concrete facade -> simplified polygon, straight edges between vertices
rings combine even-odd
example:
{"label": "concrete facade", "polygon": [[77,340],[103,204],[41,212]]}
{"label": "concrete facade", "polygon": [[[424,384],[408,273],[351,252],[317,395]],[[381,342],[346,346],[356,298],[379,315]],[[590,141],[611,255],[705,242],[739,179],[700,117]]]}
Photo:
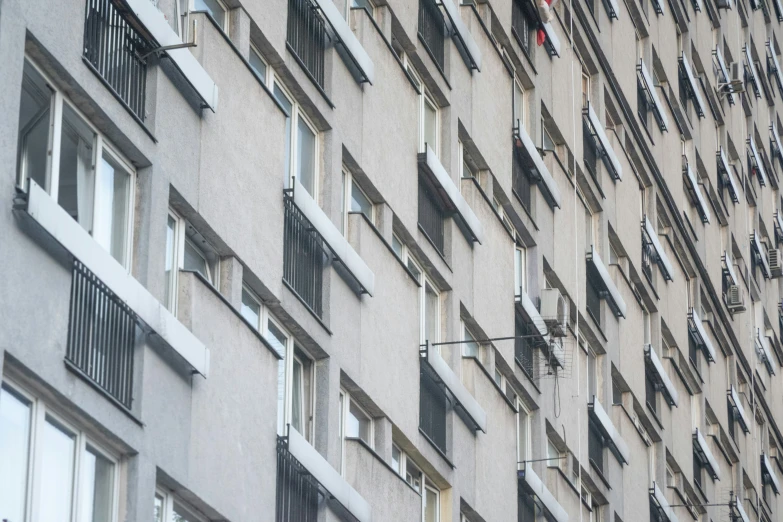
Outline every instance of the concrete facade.
{"label": "concrete facade", "polygon": [[[83,58],[85,54],[85,1],[0,0],[0,176],[0,373],[6,395],[57,418],[115,460],[114,489],[108,521],[152,520],[157,496],[196,520],[293,521],[279,509],[278,440],[293,422],[320,456],[299,463],[321,483],[314,520],[433,521],[685,521],[782,520],[783,504],[774,480],[783,480],[783,333],[781,329],[783,210],[782,178],[783,72],[773,69],[781,60],[783,5],[771,1],[652,0],[557,2],[550,28],[559,42],[559,57],[536,45],[534,6],[523,0],[452,2],[481,59],[473,69],[450,22],[441,66],[419,31],[419,0],[384,0],[371,11],[334,3],[373,65],[373,82],[359,82],[333,31],[324,51],[324,84],[319,86],[287,40],[289,1],[224,0],[225,18],[202,11],[204,2],[152,1],[181,39],[198,45],[184,49],[220,89],[215,111],[206,108],[166,50],[148,55],[144,116],[135,115]],[[132,404],[126,408],[67,360],[74,257],[98,273],[28,210],[30,187],[20,164],[23,81],[31,67],[42,76],[58,101],[77,110],[104,144],[132,165],[127,272],[172,316],[168,323],[188,329],[208,354],[208,372],[189,364],[172,329],[139,327],[132,353]],[[281,88],[295,105],[291,113],[315,130],[313,198],[328,222],[310,219],[323,237],[334,228],[345,253],[324,255],[319,315],[286,274],[285,190],[304,135],[294,129],[290,150]],[[443,220],[443,249],[426,233],[420,217],[420,178],[430,179],[418,158],[427,130],[421,114],[425,103],[434,104],[437,158],[481,227],[481,242],[474,241],[463,214],[451,211]],[[32,424],[21,519],[0,493],[0,521],[49,522],[43,504],[48,462],[36,447],[44,415]],[[218,261],[210,275],[183,265],[185,238],[210,244]],[[591,128],[582,115],[587,98],[611,151],[588,167]],[[170,215],[178,219],[176,287],[167,301],[167,224]],[[545,185],[514,167],[537,153],[559,193],[559,207]],[[345,209],[344,179],[353,180],[373,206],[369,216]],[[423,412],[423,378],[446,396],[444,413]],[[562,337],[543,301],[557,289],[567,310]],[[646,87],[655,93],[666,129],[639,107]],[[352,270],[362,262],[375,278],[371,294],[359,291]],[[72,519],[85,512],[82,478],[70,489]],[[369,435],[354,435],[350,402],[367,414]],[[529,48],[515,27],[517,5],[529,11]],[[521,150],[514,129],[519,115],[536,151]],[[421,358],[421,349],[438,351],[447,368],[439,372]],[[729,95],[715,54],[718,48],[738,92]],[[116,2],[144,36],[147,29],[130,14],[141,0]],[[647,217],[661,250],[649,263],[653,240],[642,229]],[[0,443],[11,449],[12,425],[0,423]],[[282,358],[269,325],[289,337]],[[681,56],[693,70],[695,93],[689,94]],[[737,190],[718,168],[723,150]],[[261,305],[257,323],[247,307],[251,293]],[[529,180],[530,203],[520,192],[517,175]],[[599,276],[591,251],[604,261],[606,281]],[[641,59],[654,83],[647,87],[638,70]],[[53,122],[45,156],[51,160],[56,131]],[[525,348],[544,321],[549,333]],[[406,478],[406,469],[421,469],[423,479]],[[253,71],[259,56],[267,68],[262,76]],[[644,352],[657,354],[663,377]],[[432,425],[443,430],[443,444],[434,440]],[[738,292],[745,306],[732,304],[729,293]],[[612,154],[623,175],[612,175]],[[467,332],[480,342],[463,345]],[[104,281],[122,302],[126,296]]]}

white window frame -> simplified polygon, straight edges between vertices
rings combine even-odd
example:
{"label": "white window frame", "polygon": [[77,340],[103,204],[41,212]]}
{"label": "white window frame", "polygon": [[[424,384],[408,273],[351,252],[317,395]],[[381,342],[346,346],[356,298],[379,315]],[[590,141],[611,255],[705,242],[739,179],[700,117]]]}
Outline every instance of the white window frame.
{"label": "white window frame", "polygon": [[[546,464],[547,468],[561,468],[560,459],[562,458],[562,454],[555,444],[549,436],[547,436],[547,444],[546,448],[547,456]],[[554,457],[549,453],[552,448],[556,452]]]}
{"label": "white window frame", "polygon": [[515,295],[522,295],[516,292],[523,292],[527,295],[527,281],[528,277],[527,264],[527,248],[517,243],[514,247],[514,287]]}
{"label": "white window frame", "polygon": [[343,203],[342,214],[342,231],[344,236],[347,232],[349,215],[354,211],[351,210],[352,204],[352,190],[354,185],[370,203],[370,211],[369,220],[373,225],[375,224],[376,206],[373,201],[355,180],[353,175],[350,170],[344,167],[342,171],[343,183],[342,189],[343,193],[342,198]]}
{"label": "white window frame", "polygon": [[200,513],[188,503],[173,493],[167,491],[164,487],[157,486],[155,496],[162,499],[162,511],[161,522],[177,522],[174,518],[174,504],[176,503],[188,518],[188,522],[208,522],[207,518]]}
{"label": "white window frame", "polygon": [[[223,20],[221,29],[228,37],[229,33],[229,9],[223,0],[215,0],[223,10]],[[196,11],[195,6],[195,0],[189,0],[189,12],[207,12],[203,10]],[[219,20],[213,16],[218,23],[221,21]],[[174,0],[178,3],[178,0]]]}
{"label": "white window frame", "polygon": [[425,104],[429,103],[435,110],[435,121],[436,125],[435,132],[436,144],[429,144],[436,156],[440,156],[440,134],[441,130],[440,113],[440,108],[433,97],[425,86],[420,76],[409,61],[407,55],[403,55],[403,63],[405,68],[414,80],[420,92],[418,101],[419,115],[418,129],[419,135],[419,152],[425,152]]}
{"label": "white window frame", "polygon": [[408,460],[411,460],[413,465],[421,474],[421,482],[420,489],[416,490],[416,487],[412,484],[408,483],[411,487],[419,493],[421,497],[421,520],[424,520],[425,512],[425,497],[427,488],[436,493],[438,500],[438,512],[437,519],[439,522],[441,513],[440,498],[440,490],[417,464],[410,459],[407,453],[400,446],[393,442],[393,450],[396,449],[399,453],[399,470],[395,470],[401,478],[407,482],[406,476],[407,474]]}
{"label": "white window frame", "polygon": [[[528,461],[532,453],[531,429],[532,427],[531,416],[530,412],[521,399],[517,398],[516,404],[517,408],[516,421],[517,435],[516,439],[517,453],[518,469],[522,467],[522,463]],[[520,420],[524,417],[525,430],[527,431],[526,442],[526,448],[520,448]]]}
{"label": "white window frame", "polygon": [[28,466],[25,491],[25,518],[18,522],[31,522],[39,519],[40,513],[40,503],[47,500],[41,498],[41,483],[43,475],[42,463],[43,433],[48,418],[52,419],[62,430],[70,432],[74,439],[73,471],[71,495],[71,514],[65,521],[74,522],[81,521],[86,514],[82,499],[82,487],[86,470],[82,468],[83,455],[88,446],[98,454],[113,464],[111,511],[112,515],[110,522],[120,522],[120,490],[125,472],[125,464],[120,455],[106,449],[104,445],[56,411],[47,406],[45,402],[36,395],[10,379],[4,378],[0,383],[29,404],[30,414],[29,436],[27,462]]}
{"label": "white window frame", "polygon": [[425,521],[426,505],[426,492],[429,491],[434,492],[436,497],[436,518],[434,522],[440,522],[441,517],[440,494],[440,489],[435,486],[428,478],[426,474],[422,473],[423,481],[422,508],[422,521]]}
{"label": "white window frame", "polygon": [[175,220],[175,249],[174,257],[175,267],[172,286],[173,290],[173,296],[169,296],[170,303],[166,303],[172,313],[176,314],[178,302],[177,298],[179,282],[179,272],[184,270],[184,251],[186,242],[189,242],[199,255],[204,258],[207,268],[207,278],[210,284],[215,288],[219,288],[220,280],[220,267],[221,261],[220,256],[216,249],[209,243],[209,247],[214,251],[217,259],[214,266],[214,274],[211,273],[210,264],[204,255],[203,249],[187,237],[187,227],[192,225],[174,209],[169,206],[168,215]]}
{"label": "white window frame", "polygon": [[[51,92],[49,99],[49,124],[47,132],[48,144],[47,149],[48,153],[45,172],[46,186],[40,187],[47,192],[54,201],[58,203],[59,181],[59,170],[64,107],[68,106],[83,122],[94,135],[92,158],[93,175],[95,182],[92,206],[92,215],[93,221],[90,225],[89,235],[92,235],[95,223],[96,211],[99,207],[101,191],[99,187],[101,176],[100,169],[104,151],[127,172],[129,177],[129,185],[127,207],[127,220],[125,234],[125,259],[117,261],[128,271],[132,265],[133,227],[134,219],[136,180],[136,170],[132,164],[103,134],[90,120],[87,116],[72,103],[29,55],[25,54],[24,62],[33,68],[42,78]],[[26,190],[28,176],[24,165],[20,165],[17,177],[20,187]]]}
{"label": "white window frame", "polygon": [[269,75],[271,80],[269,85],[270,91],[274,92],[275,87],[280,89],[283,94],[291,104],[291,120],[290,131],[291,135],[288,138],[290,142],[289,172],[286,173],[285,180],[285,187],[291,189],[293,180],[297,171],[298,161],[299,144],[297,139],[298,135],[298,125],[300,118],[314,135],[314,157],[313,190],[311,197],[318,203],[319,179],[321,167],[321,154],[320,150],[322,137],[317,128],[302,110],[301,106],[298,101],[291,93],[287,87],[281,82],[276,74],[273,72]]}
{"label": "white window frame", "polygon": [[581,70],[581,78],[580,93],[582,96],[583,109],[591,100],[591,77],[583,64],[580,58]]}
{"label": "white window frame", "polygon": [[[422,271],[421,285],[419,293],[420,297],[420,342],[422,346],[428,340],[430,345],[440,342],[442,323],[441,311],[442,307],[441,300],[441,293],[439,289],[429,277]],[[427,310],[426,306],[427,294],[427,286],[432,290],[437,298],[438,305],[436,313],[437,320],[436,339],[426,339],[426,324]],[[440,354],[440,345],[433,348]]]}
{"label": "white window frame", "polygon": [[[519,122],[520,128],[528,129],[527,100],[527,93],[518,76],[515,76],[514,81],[513,104],[514,126]],[[521,112],[521,118],[520,115],[520,110]]]}
{"label": "white window frame", "polygon": [[341,426],[341,443],[342,447],[341,456],[342,454],[341,470],[344,474],[345,466],[345,444],[348,439],[347,430],[347,426],[351,405],[354,405],[369,420],[369,427],[370,441],[365,441],[359,437],[349,437],[352,439],[358,439],[363,441],[372,449],[374,449],[374,418],[358,402],[354,400],[349,392],[341,388],[340,395],[342,397]]}
{"label": "white window frame", "polygon": [[249,46],[248,65],[250,62],[250,55],[255,54],[258,58],[265,66],[265,73],[262,77],[253,67],[253,73],[265,84],[269,83],[268,79],[271,69],[270,65],[264,58],[262,54],[254,43],[250,42]]}
{"label": "white window frame", "polygon": [[[172,245],[172,255],[171,292],[165,305],[173,314],[176,314],[178,302],[178,276],[181,264],[181,259],[184,248],[184,239],[181,238],[182,234],[182,228],[181,223],[182,219],[173,209],[169,208],[167,215],[167,229],[168,227],[168,218],[174,219],[174,231]],[[167,250],[166,255],[169,255]]]}
{"label": "white window frame", "polygon": [[[260,332],[263,330],[264,322],[264,309],[265,309],[263,300],[259,297],[257,293],[244,282],[242,286],[243,292],[247,293],[250,298],[259,306],[258,324],[254,325],[255,329]],[[243,316],[248,322],[251,322],[247,318]],[[241,306],[244,306],[244,303],[241,303]],[[241,307],[240,309],[240,315],[241,313]]]}
{"label": "white window frame", "polygon": [[[471,341],[475,344],[476,348],[476,353],[475,355],[476,358],[480,360],[482,348],[481,344],[477,341],[476,336],[472,333],[470,329],[464,321],[461,321],[462,341]],[[463,343],[461,353],[462,351],[462,357],[474,357],[474,355],[467,353],[468,343]]]}

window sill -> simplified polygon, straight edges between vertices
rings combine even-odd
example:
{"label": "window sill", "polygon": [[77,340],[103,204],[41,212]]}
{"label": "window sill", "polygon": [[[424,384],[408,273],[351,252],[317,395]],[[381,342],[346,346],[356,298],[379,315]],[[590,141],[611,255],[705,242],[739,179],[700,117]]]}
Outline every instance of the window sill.
{"label": "window sill", "polygon": [[462,360],[473,360],[481,370],[483,374],[487,377],[493,386],[512,410],[515,413],[519,413],[516,407],[513,403],[508,397],[490,374],[489,372],[476,356],[462,356]]}
{"label": "window sill", "polygon": [[391,244],[383,237],[381,233],[371,220],[362,212],[349,212],[349,215],[359,214],[361,218],[365,220],[372,230],[386,247],[389,250],[405,271],[418,287],[421,287],[421,283],[394,250]]}
{"label": "window sill", "polygon": [[421,427],[418,428],[420,433],[443,459],[449,466],[450,468],[455,469],[456,467],[446,454],[424,431]]}
{"label": "window sill", "polygon": [[366,450],[377,460],[395,476],[401,480],[406,486],[419,495],[422,494],[414,488],[386,461],[368,444],[363,439],[352,437],[346,437],[345,441],[355,442]]}

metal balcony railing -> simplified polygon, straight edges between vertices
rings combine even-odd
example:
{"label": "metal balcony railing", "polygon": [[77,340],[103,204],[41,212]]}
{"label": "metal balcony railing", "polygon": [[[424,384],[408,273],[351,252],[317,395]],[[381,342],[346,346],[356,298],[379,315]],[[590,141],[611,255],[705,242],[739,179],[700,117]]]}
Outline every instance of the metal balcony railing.
{"label": "metal balcony railing", "polygon": [[656,261],[656,254],[650,242],[643,238],[642,243],[642,263],[641,267],[643,272],[649,281],[652,281],[652,266]]}
{"label": "metal balcony railing", "polygon": [[430,440],[434,444],[442,451],[446,454],[446,425],[447,403],[448,401],[446,396],[435,381],[437,377],[431,374],[429,370],[422,365],[420,381],[420,428]]}
{"label": "metal balcony railing", "polygon": [[134,349],[138,320],[135,313],[123,302],[96,276],[79,261],[75,259],[73,267],[66,360],[78,371],[126,408],[131,409],[133,390]]}
{"label": "metal balcony railing", "polygon": [[314,2],[310,0],[289,0],[288,7],[287,45],[303,67],[320,87],[324,89],[324,58],[327,39],[326,24]]}
{"label": "metal balcony railing", "polygon": [[419,0],[419,17],[418,30],[419,36],[425,45],[431,56],[442,71],[445,65],[445,39],[447,32],[447,26],[443,15],[435,0]]}
{"label": "metal balcony railing", "polygon": [[512,185],[512,189],[518,200],[528,213],[531,213],[532,209],[531,207],[532,195],[531,189],[534,183],[529,174],[530,170],[526,168],[519,152],[515,151],[513,156]]}
{"label": "metal balcony railing", "polygon": [[418,224],[442,256],[444,252],[444,226],[445,214],[440,204],[431,190],[421,178],[419,182],[418,199]]}
{"label": "metal balcony railing", "polygon": [[295,204],[291,196],[285,195],[284,200],[284,281],[305,303],[317,317],[321,318],[323,314],[323,306],[322,301],[324,264],[328,256],[327,245],[321,236]]}
{"label": "metal balcony railing", "polygon": [[276,522],[316,522],[317,518],[319,498],[320,494],[318,482],[296,458],[289,452],[286,439],[278,436],[277,445],[277,473],[276,496]]}
{"label": "metal balcony railing", "polygon": [[124,12],[120,11],[112,0],[87,0],[84,33],[84,59],[112,91],[115,96],[143,123],[145,116],[147,62],[144,56],[152,49],[152,45],[130,24]]}

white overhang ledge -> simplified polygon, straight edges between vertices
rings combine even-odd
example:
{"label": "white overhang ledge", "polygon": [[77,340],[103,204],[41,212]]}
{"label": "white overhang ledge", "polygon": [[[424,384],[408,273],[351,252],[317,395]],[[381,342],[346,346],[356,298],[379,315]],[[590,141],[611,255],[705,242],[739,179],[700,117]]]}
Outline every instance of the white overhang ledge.
{"label": "white overhang ledge", "polygon": [[616,451],[615,452],[618,458],[622,460],[624,464],[629,464],[630,460],[630,451],[625,441],[615,427],[608,414],[599,401],[596,396],[592,396],[592,401],[587,405],[590,413],[598,424],[604,436],[608,438]]}
{"label": "white overhang ledge", "polygon": [[546,336],[548,333],[548,329],[545,322],[536,308],[533,302],[525,291],[521,291],[518,297],[520,305],[530,321],[542,337]]}
{"label": "white overhang ledge", "polygon": [[647,69],[643,60],[640,60],[639,66],[639,70],[642,77],[642,80],[652,100],[659,117],[664,130],[668,129],[668,119],[664,110],[663,111],[663,106],[657,94],[653,80]]}
{"label": "white overhang ledge", "polygon": [[743,406],[739,395],[736,390],[734,386],[732,385],[729,391],[729,397],[734,407],[737,411],[742,428],[745,433],[749,432],[750,421],[745,410]]}
{"label": "white overhang ledge", "polygon": [[781,485],[779,479],[771,462],[767,454],[763,453],[761,456],[761,460],[762,464],[766,469],[767,474],[770,478],[770,483],[776,494],[781,494]]}
{"label": "white overhang ledge", "polygon": [[686,160],[685,169],[685,175],[690,189],[694,194],[703,222],[708,224],[711,220],[711,214],[706,200],[693,170]]}
{"label": "white overhang ledge", "polygon": [[559,40],[551,23],[543,23],[542,26],[544,32],[546,36],[546,40],[549,44],[550,50],[551,48],[550,54],[560,57],[560,44]]}
{"label": "white overhang ledge", "polygon": [[[455,35],[461,44],[471,63],[471,67],[480,70],[481,66],[482,58],[480,50],[477,44],[468,30],[459,14],[459,10],[452,0],[440,0],[455,31]],[[331,1],[329,0],[320,0],[323,1]]]}
{"label": "white overhang ledge", "polygon": [[760,97],[760,94],[758,84],[759,79],[757,71],[755,65],[755,63],[752,57],[749,44],[745,43],[743,50],[746,57],[746,60],[751,73],[754,90],[754,94],[756,94],[756,97]]}
{"label": "white overhang ledge", "polygon": [[680,62],[686,75],[687,80],[691,87],[692,91],[694,94],[695,101],[698,106],[697,109],[700,115],[704,114],[705,105],[700,92],[698,83],[696,80],[689,62],[686,55],[682,53],[680,58]]}
{"label": "white overhang ledge", "polygon": [[783,215],[781,215],[783,211],[783,210],[776,210],[774,213],[774,226],[777,227],[779,233],[782,238],[783,236]]}
{"label": "white overhang ledge", "polygon": [[655,481],[653,482],[653,486],[650,491],[651,496],[658,508],[665,516],[668,522],[679,522],[673,510],[665,497],[664,493]]}
{"label": "white overhang ledge", "polygon": [[569,518],[567,513],[548,489],[543,482],[534,471],[529,462],[520,473],[525,484],[531,493],[537,497],[556,522],[568,522]]}
{"label": "white overhang ledge", "polygon": [[617,0],[605,0],[608,11],[609,9],[608,15],[610,19],[614,18],[619,20],[619,6]]}
{"label": "white overhang ledge", "polygon": [[735,496],[733,500],[733,507],[736,512],[736,516],[740,518],[738,522],[751,522],[743,506],[742,500],[739,496]]}
{"label": "white overhang ledge", "polygon": [[711,468],[712,475],[715,480],[720,480],[720,467],[718,462],[709,447],[706,440],[703,436],[700,430],[696,428],[693,434],[693,441],[695,449],[703,455],[707,464]]}
{"label": "white overhang ledge", "polygon": [[478,429],[486,433],[487,429],[487,416],[485,411],[462,383],[461,379],[452,370],[434,347],[430,346],[421,352],[427,363],[444,385],[448,389],[467,415],[472,419]]}
{"label": "white overhang ledge", "polygon": [[[723,76],[724,83],[728,83],[730,81],[730,77],[728,71],[724,58],[718,46],[713,52],[717,59],[718,65]],[[733,105],[733,95],[730,93],[725,94]],[[730,4],[731,1],[732,0],[728,0]]]}
{"label": "white overhang ledge", "polygon": [[759,173],[759,181],[761,185],[766,186],[767,184],[767,175],[764,166],[762,158],[759,153],[752,134],[750,134],[748,138],[748,144],[750,148],[751,153],[756,164],[756,167]]}
{"label": "white overhang ledge", "polygon": [[772,356],[772,352],[770,344],[769,337],[761,333],[761,329],[757,329],[757,337],[761,352],[764,358],[764,362],[770,374],[775,374]]}
{"label": "white overhang ledge", "polygon": [[723,147],[719,147],[718,156],[722,170],[725,172],[728,179],[732,200],[735,204],[739,202],[739,188],[735,179],[732,168],[729,163]]}
{"label": "white overhang ledge", "polygon": [[664,250],[662,245],[658,237],[657,232],[647,216],[645,214],[644,221],[644,227],[650,240],[652,243],[664,272],[664,278],[669,281],[673,281],[673,266]]}
{"label": "white overhang ledge", "polygon": [[703,325],[702,321],[694,308],[690,308],[688,315],[688,319],[699,338],[699,340],[704,348],[707,352],[707,356],[710,362],[715,362],[716,358],[716,351]]}
{"label": "white overhang ledge", "polygon": [[374,292],[374,283],[375,277],[373,272],[340,232],[307,191],[296,179],[294,183],[293,198],[294,203],[323,238],[334,254],[356,280],[363,290],[372,296]]}
{"label": "white overhang ledge", "polygon": [[609,166],[614,172],[613,177],[618,180],[622,180],[622,167],[618,158],[610,143],[603,126],[600,121],[591,104],[589,102],[585,109],[588,121],[593,130],[594,137],[598,139],[600,145],[604,151],[603,158],[609,162]]}
{"label": "white overhang ledge", "polygon": [[337,9],[335,3],[331,0],[315,0],[324,16],[351,59],[362,75],[364,80],[372,84],[374,79],[374,64],[359,41],[351,30],[346,21]]}
{"label": "white overhang ledge", "polygon": [[526,131],[524,125],[518,124],[514,129],[521,144],[528,155],[551,197],[554,204],[559,208],[561,207],[561,195],[557,184],[545,164],[533,142]]}
{"label": "white overhang ledge", "polygon": [[372,522],[372,510],[370,505],[328,462],[296,429],[288,424],[288,450],[291,454],[321,485],[337,501],[360,522]]}
{"label": "white overhang ledge", "polygon": [[678,393],[673,383],[666,372],[660,359],[651,345],[647,344],[645,348],[645,354],[650,362],[651,367],[658,376],[658,380],[663,387],[663,390],[668,399],[669,404],[672,406],[678,406]]}
{"label": "white overhang ledge", "polygon": [[781,142],[777,127],[777,123],[774,119],[770,127],[770,132],[772,136],[772,144],[776,149],[779,160],[783,163],[783,145]]}
{"label": "white overhang ledge", "polygon": [[[216,112],[218,101],[218,87],[187,47],[165,51],[175,65],[180,71],[202,100],[205,106]],[[174,46],[184,44],[179,36],[175,33],[162,13],[148,0],[124,0],[135,16],[157,42],[160,47]]]}
{"label": "white overhang ledge", "polygon": [[725,250],[722,256],[722,261],[723,267],[726,272],[732,280],[732,284],[737,285],[740,283],[733,265],[733,259],[730,254]]}
{"label": "white overhang ledge", "polygon": [[592,265],[595,270],[597,275],[601,280],[613,304],[615,315],[625,318],[626,310],[626,305],[617,287],[614,283],[606,267],[600,257],[594,245],[591,245],[590,251],[587,254],[587,261]]}
{"label": "white overhang ledge", "polygon": [[100,245],[42,188],[32,180],[29,180],[26,211],[48,234],[76,258],[98,278],[123,302],[127,305],[148,328],[154,332],[186,362],[196,372],[207,378],[209,372],[210,352],[185,326],[138,281]]}
{"label": "white overhang ledge", "polygon": [[[775,75],[778,82],[779,89],[783,90],[783,71],[781,71],[778,59],[773,47],[772,46],[772,42],[768,40],[766,45],[768,52],[769,60],[771,60]],[[775,0],[778,5],[780,8],[780,0]],[[779,12],[783,13],[783,9]]]}
{"label": "white overhang ledge", "polygon": [[754,229],[750,239],[752,248],[756,251],[761,260],[762,268],[764,272],[765,277],[770,277],[771,273],[766,253],[761,244],[759,240],[759,233]]}
{"label": "white overhang ledge", "polygon": [[485,239],[482,224],[462,195],[459,189],[454,183],[451,177],[445,169],[437,156],[429,145],[426,145],[426,149],[424,163],[428,171],[439,185],[447,198],[461,217],[465,225],[473,236],[476,241],[483,243]]}

